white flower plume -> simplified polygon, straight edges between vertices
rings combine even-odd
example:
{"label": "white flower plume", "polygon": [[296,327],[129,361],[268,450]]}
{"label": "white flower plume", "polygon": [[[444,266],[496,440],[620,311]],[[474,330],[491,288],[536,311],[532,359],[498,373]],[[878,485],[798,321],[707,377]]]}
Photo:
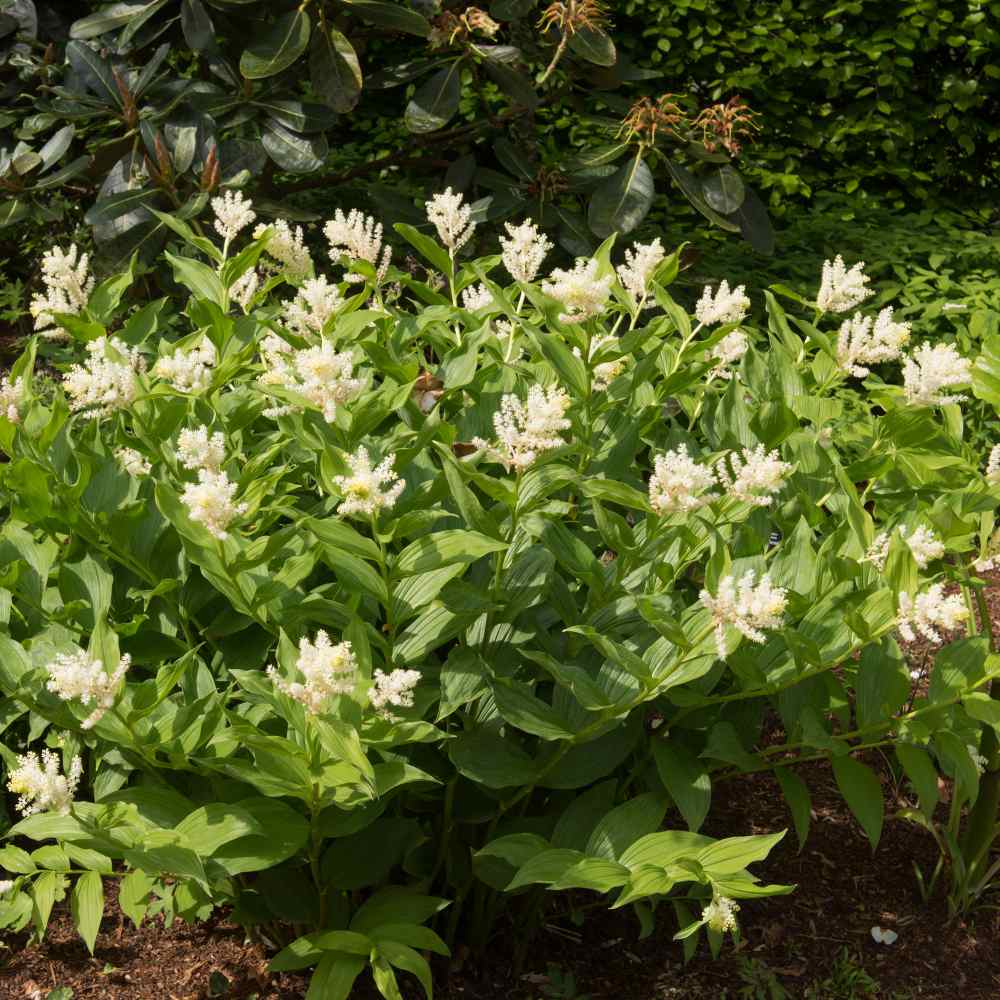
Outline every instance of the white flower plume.
{"label": "white flower plume", "polygon": [[[342,256],[367,262],[376,270],[376,284],[381,284],[384,280],[391,260],[392,250],[388,244],[383,249],[383,226],[372,217],[365,215],[356,209],[351,210],[346,217],[341,210],[337,208],[334,219],[327,221],[324,227],[324,233],[330,245],[330,256],[334,263],[339,263]],[[347,283],[356,283],[365,280],[361,274],[348,273],[343,277]]]}
{"label": "white flower plume", "polygon": [[440,240],[453,256],[471,237],[477,224],[471,220],[471,207],[463,203],[463,195],[459,192],[453,192],[449,186],[443,193],[437,193],[425,204],[428,220],[435,226]]}
{"label": "white flower plume", "polygon": [[82,774],[82,760],[75,756],[66,775],[60,774],[60,763],[56,754],[47,749],[42,751],[40,757],[33,751],[17,757],[17,766],[9,772],[8,790],[20,796],[15,806],[24,816],[49,811],[64,815],[69,814],[75,792]]}
{"label": "white flower plume", "polygon": [[57,246],[46,252],[42,258],[41,273],[45,291],[34,295],[28,309],[34,319],[34,329],[49,338],[58,339],[68,337],[68,332],[57,324],[55,313],[78,315],[87,305],[94,286],[94,279],[89,273],[89,255],[79,253],[76,245],[72,244],[66,252]]}
{"label": "white flower plume", "polygon": [[731,574],[719,581],[716,595],[712,595],[708,590],[702,590],[699,596],[701,602],[711,613],[715,629],[715,637],[719,659],[725,660],[727,652],[725,626],[730,625],[751,641],[761,644],[767,641],[763,629],[777,629],[783,625],[783,615],[787,602],[785,589],[773,586],[767,574],[755,585],[755,572],[748,571],[737,581]]}
{"label": "white flower plume", "polygon": [[750,301],[745,292],[745,286],[741,285],[731,290],[727,280],[722,280],[714,296],[709,286],[704,287],[702,296],[695,305],[695,315],[700,324],[704,326],[716,324],[738,323],[745,318],[750,307]]}
{"label": "white flower plume", "polygon": [[94,705],[93,712],[82,722],[81,727],[86,730],[92,728],[114,704],[121,683],[130,666],[131,658],[127,654],[122,656],[116,669],[110,674],[105,671],[103,662],[81,650],[71,654],[59,654],[45,667],[50,677],[46,687],[64,701],[78,700],[85,706]]}
{"label": "white flower plume", "polygon": [[388,455],[373,469],[367,449],[361,447],[347,459],[351,471],[349,475],[334,476],[334,482],[345,496],[339,505],[338,512],[342,515],[358,514],[373,515],[383,508],[392,508],[405,486],[404,481],[396,476],[393,470],[395,454]]}
{"label": "white flower plume", "polygon": [[880,311],[875,321],[858,313],[841,324],[837,345],[838,364],[845,372],[862,379],[871,373],[868,366],[898,359],[910,336],[910,323],[893,321],[893,307],[887,307]]}
{"label": "white flower plume", "polygon": [[823,265],[820,290],[817,296],[816,305],[823,312],[843,313],[850,310],[874,294],[874,290],[867,287],[870,277],[864,273],[864,262],[858,262],[848,270],[845,266],[842,256],[838,255],[833,262],[826,260]]}
{"label": "white flower plume", "polygon": [[118,338],[102,336],[87,342],[86,347],[89,356],[83,365],[74,365],[64,374],[62,384],[69,398],[70,409],[74,411],[86,411],[89,417],[102,417],[129,406],[137,396],[140,387],[136,375],[145,370],[145,362],[137,348],[130,348]]}
{"label": "white flower plume", "polygon": [[335,695],[351,695],[356,685],[358,665],[350,642],[332,643],[326,631],[318,630],[314,643],[304,636],[299,643],[299,653],[295,666],[303,681],[289,681],[281,676],[273,665],[267,668],[267,673],[278,690],[304,705],[311,714],[319,713],[328,699]]}
{"label": "white flower plume", "polygon": [[508,272],[514,280],[527,283],[534,280],[548,252],[553,248],[553,243],[528,219],[517,227],[510,223],[504,224],[509,238],[501,237],[502,261]]}
{"label": "white flower plume", "polygon": [[968,610],[960,594],[945,595],[943,583],[936,583],[914,598],[906,591],[899,593],[897,625],[901,636],[908,641],[915,641],[917,633],[932,642],[943,641],[938,628],[950,631],[956,629],[968,616]]}
{"label": "white flower plume", "polygon": [[546,389],[536,385],[531,387],[525,403],[512,393],[502,396],[500,410],[494,415],[493,422],[497,437],[496,445],[477,438],[473,442],[477,447],[486,448],[491,456],[509,468],[521,470],[533,464],[541,453],[564,446],[566,442],[560,434],[572,424],[563,416],[571,402],[563,389],[553,386]]}
{"label": "white flower plume", "polygon": [[783,489],[785,478],[792,469],[791,465],[782,461],[777,450],[766,451],[762,444],[753,449],[744,448],[741,453],[731,453],[719,460],[716,467],[719,480],[728,494],[744,502],[757,506],[769,506],[773,501],[773,495]]}
{"label": "white flower plume", "polygon": [[664,515],[676,512],[688,512],[702,507],[716,498],[716,494],[708,492],[716,482],[716,476],[710,466],[697,464],[688,454],[686,445],[682,444],[676,449],[655,458],[654,471],[649,483],[649,498],[652,509],[658,514]]}
{"label": "white flower plume", "polygon": [[923,343],[904,364],[903,372],[905,400],[912,406],[941,406],[962,401],[965,397],[959,394],[946,394],[943,390],[968,384],[971,380],[971,361],[961,356],[952,345]]}
{"label": "white flower plume", "polygon": [[564,311],[559,318],[562,323],[579,323],[599,314],[605,309],[615,275],[611,273],[598,277],[599,262],[594,258],[578,260],[572,270],[554,269],[548,279],[542,283],[542,291],[562,304]]}
{"label": "white flower plume", "polygon": [[247,503],[233,503],[239,484],[230,482],[225,472],[217,472],[202,468],[198,470],[198,483],[188,483],[181,496],[181,500],[188,508],[190,520],[200,523],[217,539],[223,540],[228,537],[228,528],[232,522],[247,512]]}

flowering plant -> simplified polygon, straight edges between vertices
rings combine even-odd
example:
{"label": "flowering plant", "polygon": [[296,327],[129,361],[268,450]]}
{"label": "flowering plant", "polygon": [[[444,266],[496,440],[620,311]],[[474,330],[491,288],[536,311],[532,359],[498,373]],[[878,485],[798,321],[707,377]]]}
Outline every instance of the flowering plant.
{"label": "flowering plant", "polygon": [[[631,248],[615,266],[613,239],[573,268],[545,271],[549,242],[529,221],[510,229],[497,257],[463,261],[460,252],[476,222],[451,190],[428,203],[428,227],[395,229],[428,263],[428,282],[398,270],[373,220],[339,215],[327,228],[333,271],[313,259],[286,224],[253,229],[253,207],[236,196],[216,199],[218,242],[163,214],[178,243],[164,258],[186,295],[182,310],[121,305],[133,272],[93,289],[77,312],[55,312],[3,382],[0,483],[10,516],[0,535],[4,563],[0,673],[9,736],[0,749],[23,816],[6,834],[10,841],[53,841],[30,852],[12,842],[1,850],[0,923],[44,931],[52,903],[70,887],[78,926],[91,948],[100,922],[103,879],[119,878],[122,909],[137,922],[156,911],[195,920],[221,904],[277,949],[274,969],[316,967],[310,996],[345,996],[366,966],[385,997],[399,996],[394,969],[415,974],[431,994],[425,951],[444,953],[457,938],[482,947],[494,922],[516,918],[523,932],[544,920],[551,890],[584,888],[636,909],[644,924],[669,907],[689,948],[703,930],[714,949],[737,924],[738,901],[792,890],[750,874],[784,832],[713,839],[700,832],[717,782],[768,769],[777,776],[800,839],[809,830],[809,793],[794,764],[828,756],[846,800],[875,844],[884,820],[879,778],[855,752],[889,746],[929,817],[943,771],[966,803],[997,773],[996,704],[986,692],[1000,662],[963,600],[981,600],[981,570],[993,557],[997,468],[966,448],[955,392],[969,376],[965,359],[925,348],[903,361],[899,328],[868,350],[869,324],[851,319],[846,354],[823,327],[865,299],[858,269],[829,265],[805,319],[787,313],[768,292],[768,330],[748,327],[746,288],[708,288],[689,314],[669,293],[680,257],[655,244]],[[964,623],[970,633],[940,650],[928,685],[910,676],[898,639],[938,635]],[[81,356],[51,386],[34,366],[56,329]],[[895,362],[905,365],[905,387],[858,370]],[[861,420],[844,402],[861,376],[871,403]]]}

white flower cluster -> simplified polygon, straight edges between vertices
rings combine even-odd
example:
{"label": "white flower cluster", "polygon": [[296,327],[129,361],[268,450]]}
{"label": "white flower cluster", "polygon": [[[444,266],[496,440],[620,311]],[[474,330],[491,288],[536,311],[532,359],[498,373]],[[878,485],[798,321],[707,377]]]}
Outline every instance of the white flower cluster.
{"label": "white flower cluster", "polygon": [[985,472],[985,477],[989,485],[994,486],[1000,485],[1000,443],[992,447],[989,455]]}
{"label": "white flower cluster", "polygon": [[282,315],[284,323],[291,331],[299,336],[320,335],[325,331],[329,322],[344,303],[344,299],[336,285],[330,285],[325,276],[321,276],[305,281],[294,298],[283,305]]}
{"label": "white flower cluster", "polygon": [[[604,391],[625,367],[626,361],[624,357],[610,361],[597,363],[592,369],[591,388],[595,391]],[[593,359],[602,349],[618,344],[618,338],[612,335],[593,337],[589,350],[589,361]],[[581,353],[579,348],[573,348],[574,356],[582,357]]]}
{"label": "white flower cluster", "polygon": [[470,286],[463,290],[461,294],[463,308],[471,312],[486,308],[492,305],[494,301],[493,296],[488,287],[483,282],[476,285]]}
{"label": "white flower cluster", "polygon": [[350,642],[344,641],[333,645],[326,631],[319,630],[314,643],[304,636],[300,641],[296,669],[303,678],[302,682],[290,682],[281,677],[274,666],[267,667],[267,673],[278,690],[304,705],[309,713],[318,714],[329,697],[336,695],[349,695],[353,693],[356,683],[358,665]]}
{"label": "white flower cluster", "polygon": [[[359,447],[355,454],[348,456],[347,460],[351,471],[347,476],[334,476],[334,482],[345,496],[337,509],[341,515],[359,514],[373,515],[383,508],[392,508],[405,486],[405,482],[396,476],[393,470],[395,455],[390,453],[373,469],[367,449]],[[383,484],[389,488],[383,490]]]}
{"label": "white flower cluster", "polygon": [[90,410],[91,417],[106,416],[131,404],[139,391],[136,374],[145,370],[145,362],[137,348],[130,348],[118,338],[102,336],[87,342],[86,347],[89,356],[83,365],[73,365],[63,377],[63,386],[68,396],[70,409],[74,411]]}
{"label": "white flower cluster", "polygon": [[14,888],[15,882],[12,880],[3,879],[5,880],[0,880],[0,896],[2,896],[9,892]]}
{"label": "white flower cluster", "polygon": [[748,571],[737,581],[731,574],[719,581],[717,594],[713,596],[706,590],[701,591],[699,597],[702,603],[711,613],[715,629],[715,639],[719,658],[724,660],[726,656],[726,643],[725,626],[730,625],[751,641],[762,645],[766,639],[763,630],[780,628],[783,622],[783,615],[787,602],[785,589],[772,586],[769,576],[765,575],[756,585],[754,571]]}
{"label": "white flower cluster", "polygon": [[135,449],[123,446],[115,451],[115,457],[124,471],[131,476],[137,478],[151,474],[152,465],[140,452]]}
{"label": "white flower cluster", "polygon": [[838,313],[847,312],[874,294],[874,290],[867,287],[870,277],[864,273],[864,261],[854,264],[850,269],[846,269],[842,256],[838,254],[833,262],[826,260],[823,265],[820,290],[817,296],[816,305],[821,311]]}
{"label": "white flower cluster", "polygon": [[548,279],[542,283],[542,290],[561,304],[565,311],[558,316],[561,323],[580,323],[604,311],[614,279],[613,272],[598,278],[599,261],[592,259],[579,259],[572,270],[554,269]]}
{"label": "white flower cluster", "polygon": [[886,532],[881,532],[875,536],[861,561],[872,564],[879,572],[883,571],[887,560],[890,541],[890,533]]}
{"label": "white flower cluster", "polygon": [[716,476],[710,466],[700,465],[689,457],[686,445],[682,444],[676,449],[655,458],[654,471],[649,483],[649,499],[652,510],[661,515],[695,510],[709,503],[716,498],[716,494],[708,492],[716,482]]}
{"label": "white flower cluster", "polygon": [[[266,368],[259,380],[263,385],[277,385],[302,396],[322,411],[325,420],[329,423],[334,421],[338,405],[356,396],[363,387],[362,381],[353,377],[353,358],[349,351],[337,352],[331,342],[325,340],[318,346],[294,351],[278,337],[269,336],[262,342],[261,352]],[[281,407],[264,413],[273,416],[288,412],[287,408]]]}
{"label": "white flower cluster", "polygon": [[181,392],[190,393],[204,392],[211,384],[212,368],[216,363],[217,357],[215,347],[206,336],[198,346],[186,352],[180,349],[175,350],[172,355],[166,355],[158,359],[152,368],[152,375],[168,380],[174,388]]}
{"label": "white flower cluster", "polygon": [[517,227],[510,223],[504,224],[510,238],[500,237],[503,264],[514,280],[527,283],[534,280],[546,256],[553,246],[550,240],[533,224],[530,218]]}
{"label": "white flower cluster", "polygon": [[58,654],[46,668],[50,678],[47,684],[48,690],[56,694],[63,701],[79,700],[85,707],[94,704],[94,710],[80,725],[85,730],[93,727],[114,704],[119,686],[132,663],[128,654],[122,656],[115,671],[110,674],[105,671],[103,663],[81,650],[72,654]]}
{"label": "white flower cluster", "polygon": [[16,804],[16,809],[25,816],[40,812],[51,811],[64,815],[69,813],[75,792],[82,774],[82,760],[75,756],[66,775],[60,774],[60,763],[56,754],[48,749],[42,751],[40,757],[32,751],[17,758],[17,766],[9,773],[8,790],[20,796]]}
{"label": "white flower cluster", "polygon": [[413,691],[421,678],[421,672],[414,670],[396,669],[387,674],[381,670],[376,669],[373,676],[373,685],[367,693],[372,706],[381,718],[391,721],[394,717],[388,706],[405,707],[412,707],[414,703]]}
{"label": "white flower cluster", "polygon": [[235,302],[247,313],[260,287],[260,273],[255,269],[251,269],[243,273],[230,287],[229,292],[231,300]]}
{"label": "white flower cluster", "polygon": [[924,526],[919,526],[909,535],[904,528],[900,527],[900,535],[906,542],[919,568],[925,569],[929,563],[942,557],[945,551],[945,546],[936,536],[932,530]]}
{"label": "white flower cluster", "polygon": [[740,909],[739,905],[730,898],[723,896],[715,896],[710,904],[703,908],[702,919],[713,932],[722,933],[734,931],[738,927],[735,915]]}
{"label": "white flower cluster", "polygon": [[497,437],[496,446],[477,438],[472,441],[475,446],[488,449],[489,453],[508,468],[522,470],[533,464],[542,452],[562,447],[567,443],[560,434],[572,425],[563,415],[570,405],[570,400],[563,389],[553,386],[546,389],[536,385],[529,390],[526,403],[510,393],[502,397],[500,410],[494,415],[493,422]]}
{"label": "white flower cluster", "polygon": [[210,435],[207,426],[203,425],[193,430],[189,429],[182,430],[178,437],[176,453],[184,468],[192,470],[204,469],[216,473],[221,467],[225,459],[225,439],[222,432],[216,432]]}
{"label": "white flower cluster", "polygon": [[642,308],[648,295],[650,282],[657,269],[665,257],[665,252],[658,237],[651,244],[635,243],[632,250],[625,249],[625,262],[617,267],[616,272],[623,288],[628,292],[637,308]]}
{"label": "white flower cluster", "polygon": [[977,746],[969,744],[967,750],[972,761],[980,775],[984,774],[988,765],[988,758],[980,753]]}
{"label": "white flower cluster", "polygon": [[234,498],[238,488],[238,484],[230,482],[226,473],[202,468],[198,470],[198,483],[187,483],[181,496],[182,502],[187,506],[191,520],[202,524],[216,539],[223,540],[228,537],[227,529],[234,520],[247,512],[247,503],[234,503]]}
{"label": "white flower cluster", "polygon": [[58,325],[54,315],[58,313],[77,315],[85,308],[94,287],[94,279],[89,274],[89,258],[87,254],[79,254],[76,245],[72,244],[67,252],[56,246],[45,253],[42,259],[41,270],[45,291],[34,295],[28,309],[34,319],[34,330],[43,332],[43,336],[54,339],[68,337],[68,332]]}
{"label": "white flower cluster", "polygon": [[695,307],[695,315],[701,326],[718,324],[737,323],[744,319],[750,307],[750,301],[745,292],[745,286],[741,285],[731,290],[727,280],[722,280],[714,296],[709,286],[705,286],[701,297]]}
{"label": "white flower cluster", "polygon": [[730,366],[741,359],[749,348],[749,340],[746,333],[741,328],[732,331],[716,344],[712,352],[712,356],[717,363],[709,373],[709,379],[717,377],[727,379],[731,377]]}
{"label": "white flower cluster", "polygon": [[838,364],[846,372],[856,377],[863,378],[871,374],[868,366],[898,359],[910,336],[910,323],[893,321],[893,307],[886,307],[880,311],[875,319],[857,313],[850,319],[844,321],[840,328],[837,345]]}
{"label": "white flower cluster", "polygon": [[12,381],[8,376],[2,376],[0,380],[0,416],[6,417],[11,423],[18,424],[21,419],[21,409],[27,394],[25,381],[21,376]]}
{"label": "white flower cluster", "polygon": [[944,595],[944,584],[938,582],[913,598],[905,591],[899,594],[897,625],[900,633],[906,641],[915,641],[917,633],[933,642],[941,642],[939,628],[949,631],[956,629],[968,616],[968,610],[960,594]]}
{"label": "white flower cluster", "polygon": [[[346,217],[341,210],[337,209],[334,218],[325,224],[324,232],[329,243],[331,259],[336,263],[344,256],[368,262],[376,271],[376,284],[381,284],[385,278],[392,256],[391,246],[387,245],[383,248],[383,226],[372,217],[366,216],[356,209],[350,211]],[[364,280],[363,276],[355,273],[346,273],[343,279],[349,283],[356,283]]]}
{"label": "white flower cluster", "polygon": [[227,246],[244,228],[255,221],[256,215],[252,209],[252,201],[244,198],[243,193],[239,191],[226,190],[221,196],[213,198],[211,204],[215,216],[214,227],[219,234],[224,239]]}
{"label": "white flower cluster", "polygon": [[471,207],[463,203],[463,195],[459,192],[453,192],[449,186],[443,193],[437,193],[425,204],[428,220],[435,226],[440,240],[448,249],[452,257],[470,239],[477,224],[471,220]]}
{"label": "white flower cluster", "polygon": [[285,219],[278,219],[269,226],[260,224],[253,232],[254,239],[259,239],[270,230],[271,234],[264,252],[280,266],[264,265],[264,270],[281,274],[290,281],[297,282],[306,278],[313,272],[313,263],[309,250],[305,244],[303,231],[300,226],[293,228]]}
{"label": "white flower cluster", "polygon": [[945,394],[941,390],[968,384],[971,379],[971,362],[959,354],[952,345],[940,344],[932,346],[925,342],[914,353],[913,357],[906,359],[903,370],[904,392],[908,403],[915,406],[940,406],[963,401],[964,395]]}
{"label": "white flower cluster", "polygon": [[762,444],[753,449],[744,448],[740,454],[733,452],[718,461],[717,470],[719,480],[729,495],[755,506],[769,506],[773,501],[773,496],[783,488],[785,478],[792,468],[791,464],[781,461],[777,449],[767,452]]}

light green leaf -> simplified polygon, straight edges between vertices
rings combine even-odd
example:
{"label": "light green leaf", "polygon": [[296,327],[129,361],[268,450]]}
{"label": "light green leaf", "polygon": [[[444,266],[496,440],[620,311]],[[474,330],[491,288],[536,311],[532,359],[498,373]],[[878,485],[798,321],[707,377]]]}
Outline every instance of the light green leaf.
{"label": "light green leaf", "polygon": [[71,895],[71,912],[74,924],[92,956],[96,939],[103,914],[104,898],[102,878],[98,872],[85,872],[77,881]]}

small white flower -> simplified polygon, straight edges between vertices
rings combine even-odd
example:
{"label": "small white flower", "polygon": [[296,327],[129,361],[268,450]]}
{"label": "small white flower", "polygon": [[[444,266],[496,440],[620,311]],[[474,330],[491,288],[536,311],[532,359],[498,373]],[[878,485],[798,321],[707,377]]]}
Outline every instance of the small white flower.
{"label": "small white flower", "polygon": [[131,476],[137,478],[149,475],[152,470],[152,465],[141,453],[132,448],[123,447],[116,450],[115,456],[123,470]]}
{"label": "small white flower", "polygon": [[182,502],[188,507],[190,519],[203,525],[216,539],[225,540],[228,536],[227,529],[232,522],[246,512],[247,504],[233,502],[239,484],[229,482],[226,472],[215,472],[201,467],[198,471],[198,484],[187,484],[181,496]]}
{"label": "small white flower", "polygon": [[413,691],[423,675],[417,670],[396,669],[387,674],[376,668],[373,678],[373,685],[367,693],[372,706],[383,719],[392,720],[393,716],[387,706],[412,707],[414,703]]}
{"label": "small white flower", "polygon": [[[347,476],[334,476],[334,482],[345,496],[337,510],[341,515],[360,514],[373,515],[383,508],[392,508],[405,486],[404,481],[396,476],[393,470],[395,454],[388,455],[376,467],[372,467],[367,449],[359,447],[357,451],[347,459],[351,472]],[[383,490],[383,483],[389,488]]]}
{"label": "small white flower", "polygon": [[984,774],[988,765],[988,758],[980,753],[978,747],[970,744],[967,747],[968,752],[976,768],[980,775]]}
{"label": "small white flower", "polygon": [[731,290],[727,280],[722,280],[714,296],[709,286],[705,286],[702,295],[695,308],[695,315],[701,326],[719,323],[738,323],[746,316],[751,304],[745,293],[745,286],[741,285]]}
{"label": "small white flower", "polygon": [[773,501],[773,496],[785,486],[784,479],[792,469],[791,465],[782,461],[777,450],[767,452],[762,444],[754,449],[743,448],[741,455],[734,452],[720,459],[716,467],[719,480],[729,495],[755,506],[769,506]]}
{"label": "small white flower", "polygon": [[216,362],[216,351],[210,340],[205,337],[198,346],[186,352],[180,349],[158,359],[152,370],[153,375],[169,381],[174,388],[181,392],[190,393],[199,393],[207,389],[211,383],[212,369]]}
{"label": "small white flower", "polygon": [[890,532],[882,532],[876,535],[861,561],[872,564],[879,572],[883,571],[887,560],[890,541]]}
{"label": "small white flower", "polygon": [[0,380],[0,416],[6,417],[11,423],[18,424],[21,419],[21,410],[27,395],[27,389],[25,381],[21,376],[12,381],[8,376],[2,376]]}
{"label": "small white flower", "polygon": [[888,946],[893,944],[898,938],[898,933],[890,929],[885,929],[877,925],[870,929],[871,936],[876,943],[883,944]]}
{"label": "small white flower", "polygon": [[480,439],[473,440],[475,446],[488,449],[490,455],[507,467],[522,470],[533,464],[542,452],[562,447],[566,444],[560,433],[572,425],[563,415],[571,403],[564,390],[554,386],[547,389],[532,385],[525,404],[516,396],[509,394],[502,396],[500,409],[494,416],[493,421],[498,444],[492,445]]}
{"label": "small white flower", "polygon": [[481,309],[484,309],[492,305],[494,301],[493,296],[488,287],[483,283],[479,283],[478,285],[470,286],[462,291],[462,300],[463,306],[467,311],[474,312]]}
{"label": "small white flower", "polygon": [[985,476],[988,483],[992,486],[1000,485],[1000,443],[993,446],[990,452],[985,472]]}
{"label": "small white flower", "polygon": [[329,322],[345,302],[337,286],[328,284],[326,277],[322,276],[305,281],[293,299],[283,304],[283,321],[292,332],[304,338],[310,334],[321,335],[326,329]]}
{"label": "small white flower", "polygon": [[[344,256],[368,262],[376,269],[376,284],[381,284],[385,277],[391,260],[392,250],[387,244],[383,249],[383,226],[372,217],[366,216],[356,209],[350,211],[346,218],[341,210],[337,208],[334,219],[325,223],[324,232],[330,244],[330,257],[336,263]],[[364,280],[363,276],[352,272],[344,275],[344,280],[349,283],[356,283]]]}
{"label": "small white flower", "polygon": [[542,290],[561,304],[565,311],[558,317],[561,323],[579,323],[597,315],[605,309],[614,279],[613,272],[598,278],[599,261],[592,259],[579,259],[572,270],[554,269],[548,279],[542,283]]}
{"label": "small white flower", "polygon": [[737,903],[725,896],[717,896],[702,910],[702,919],[711,930],[720,933],[736,930],[737,925],[735,914],[741,909]]}
{"label": "small white flower", "polygon": [[968,616],[968,611],[960,594],[945,596],[943,583],[937,583],[918,595],[915,600],[905,591],[899,594],[898,613],[898,629],[903,638],[909,641],[915,641],[917,633],[933,642],[941,642],[941,637],[938,628],[950,631],[956,629]]}
{"label": "small white flower", "polygon": [[203,425],[193,430],[189,429],[182,430],[178,437],[176,453],[184,468],[192,470],[203,469],[214,472],[218,471],[225,460],[225,437],[220,431],[210,435],[207,426]]}
{"label": "small white flower", "polygon": [[89,258],[87,254],[78,254],[77,246],[73,243],[66,252],[56,246],[44,254],[41,267],[45,293],[35,293],[28,309],[34,319],[34,329],[43,333],[45,337],[55,339],[68,337],[68,332],[59,326],[54,317],[56,313],[78,315],[86,306],[94,287],[94,279],[89,273]]}
{"label": "small white flower", "polygon": [[13,889],[15,884],[13,880],[0,880],[0,896],[2,896],[9,892]]}
{"label": "small white flower", "polygon": [[120,685],[130,666],[131,660],[129,655],[123,655],[115,671],[109,675],[104,669],[103,662],[81,650],[72,654],[58,654],[46,668],[50,678],[47,684],[48,690],[56,694],[64,701],[79,700],[85,707],[94,704],[93,712],[80,724],[85,730],[93,727],[107,711],[113,707]]}
{"label": "small white flower", "polygon": [[747,571],[738,582],[731,574],[719,581],[717,593],[713,596],[706,590],[701,591],[699,597],[702,604],[711,612],[715,628],[715,638],[719,659],[726,659],[726,639],[725,626],[730,625],[751,641],[761,644],[767,640],[763,630],[780,628],[783,623],[783,615],[787,602],[785,589],[772,586],[769,576],[765,576],[755,585],[755,572]]}
{"label": "small white flower", "polygon": [[[595,364],[592,369],[591,387],[593,391],[605,391],[614,379],[624,370],[627,360],[623,357],[610,361]],[[611,335],[592,338],[589,350],[589,360],[591,361],[601,350],[613,345],[618,346],[618,339]],[[574,356],[582,357],[579,347],[573,349]]]}
{"label": "small white flower", "polygon": [[353,361],[351,352],[336,352],[330,342],[325,341],[319,346],[295,352],[293,363],[299,382],[294,389],[321,410],[325,420],[329,423],[335,419],[337,405],[351,399],[360,392],[363,384],[360,380],[352,377]]}
{"label": "small white flower", "polygon": [[511,223],[504,224],[510,238],[500,237],[503,264],[514,280],[527,283],[534,280],[546,256],[553,246],[546,236],[539,232],[538,228],[528,219],[519,226],[515,226]]}
{"label": "small white flower", "polygon": [[310,714],[317,714],[330,696],[352,694],[356,684],[358,665],[349,641],[332,644],[326,631],[319,630],[314,643],[304,636],[300,641],[296,669],[303,678],[303,682],[290,682],[280,676],[274,666],[268,666],[267,672],[276,688],[283,693],[304,705]]}
{"label": "small white flower", "polygon": [[214,227],[227,244],[238,235],[240,231],[255,221],[256,215],[252,209],[252,203],[249,199],[245,199],[241,191],[226,190],[221,196],[213,198],[211,204],[215,216]]}
{"label": "small white flower", "polygon": [[270,230],[271,236],[265,248],[265,253],[279,263],[277,268],[266,264],[264,269],[283,274],[289,281],[296,282],[304,279],[313,272],[313,262],[309,251],[305,244],[303,231],[300,226],[293,229],[285,219],[278,219],[269,226],[260,224],[253,232],[254,239],[259,239]]}
{"label": "small white flower", "polygon": [[858,313],[841,325],[837,346],[838,363],[843,370],[856,377],[863,378],[871,373],[867,366],[894,360],[900,357],[902,349],[910,338],[910,324],[892,320],[893,310],[891,306],[880,311],[875,321]]}
{"label": "small white flower", "polygon": [[826,260],[823,265],[821,284],[816,303],[818,308],[824,312],[842,313],[850,310],[872,295],[875,291],[866,287],[870,279],[864,272],[864,262],[857,262],[848,271],[841,256],[837,255],[833,262]]}
{"label": "small white flower", "polygon": [[139,387],[136,374],[145,370],[145,362],[137,348],[129,348],[119,338],[102,336],[87,342],[86,347],[89,356],[83,365],[74,365],[63,375],[63,387],[69,397],[69,408],[74,411],[88,410],[91,417],[106,416],[131,404],[138,393]]}
{"label": "small white flower", "polygon": [[710,466],[700,465],[689,457],[686,445],[682,444],[676,449],[656,458],[654,465],[654,472],[649,483],[649,498],[652,509],[658,514],[664,515],[680,511],[687,512],[697,509],[711,502],[717,496],[709,491],[716,482],[716,476]]}
{"label": "small white flower", "polygon": [[961,356],[952,345],[940,344],[932,346],[925,342],[914,353],[913,357],[906,359],[903,370],[904,390],[907,402],[915,406],[939,406],[962,401],[965,396],[942,394],[943,389],[965,385],[971,381],[971,361]]}
{"label": "small white flower", "polygon": [[634,243],[632,250],[625,249],[625,263],[618,265],[616,272],[623,288],[628,292],[637,308],[641,308],[645,302],[652,278],[665,256],[665,252],[658,237],[649,244]]}
{"label": "small white flower", "polygon": [[906,541],[919,568],[924,569],[929,563],[942,557],[945,551],[944,544],[937,538],[932,530],[924,526],[918,526],[909,536],[904,528],[900,527],[900,536]]}
{"label": "small white flower", "polygon": [[732,331],[716,344],[712,352],[712,356],[717,362],[715,366],[709,373],[709,379],[716,377],[725,378],[731,378],[730,366],[741,359],[748,349],[749,345],[749,340],[745,332],[739,328]]}
{"label": "small white flower", "polygon": [[8,780],[8,790],[20,796],[16,805],[17,810],[26,816],[36,813],[50,811],[65,815],[69,813],[82,772],[82,760],[78,757],[73,758],[69,771],[65,776],[60,773],[60,763],[56,754],[47,749],[42,751],[40,758],[34,751],[17,757],[17,767],[10,772]]}
{"label": "small white flower", "polygon": [[471,220],[471,207],[463,203],[463,195],[459,192],[453,192],[449,186],[444,192],[435,194],[425,205],[428,219],[436,228],[439,238],[452,256],[470,239],[477,224]]}
{"label": "small white flower", "polygon": [[248,313],[254,298],[259,290],[261,276],[258,270],[250,269],[238,278],[229,289],[230,298],[240,306],[244,313]]}

